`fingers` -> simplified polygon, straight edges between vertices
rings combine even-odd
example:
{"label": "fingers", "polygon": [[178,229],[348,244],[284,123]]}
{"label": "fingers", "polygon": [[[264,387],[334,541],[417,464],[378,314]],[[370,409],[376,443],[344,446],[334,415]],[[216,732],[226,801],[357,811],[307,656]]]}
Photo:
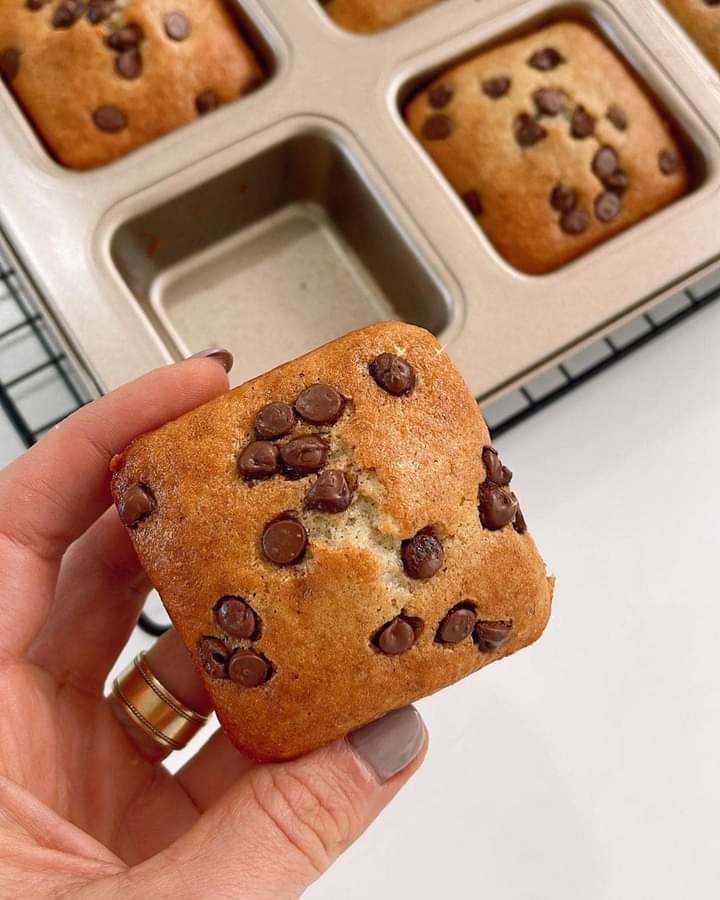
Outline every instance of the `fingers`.
{"label": "fingers", "polygon": [[356,840],[418,768],[426,750],[427,738],[422,721],[414,708],[408,707],[391,714],[346,739],[291,763],[252,766],[199,820],[180,840],[136,870],[136,875],[146,875],[151,892],[162,896],[171,889],[171,883],[183,883],[188,896],[241,896],[247,900],[270,898],[296,898]]}
{"label": "fingers", "polygon": [[[212,704],[203,686],[202,681],[194,669],[189,652],[173,628],[158,639],[147,654],[146,661],[151,672],[164,688],[185,706],[202,715],[208,715],[212,708]],[[167,756],[169,751],[158,744],[128,714],[121,702],[113,697],[109,699],[115,712],[142,756],[150,762],[159,762]]]}
{"label": "fingers", "polygon": [[218,729],[197,754],[177,772],[175,777],[200,811],[205,811],[224,796],[246,772],[256,764],[239,752],[231,743],[223,731]]}
{"label": "fingers", "polygon": [[0,474],[0,571],[12,573],[4,590],[4,611],[13,624],[12,630],[0,632],[0,653],[23,653],[44,623],[48,611],[60,558],[66,550],[107,508],[109,500],[109,460],[136,436],[157,427],[227,390],[225,367],[210,359],[197,359],[159,369],[81,409],[50,432],[38,444]]}
{"label": "fingers", "polygon": [[52,608],[40,634],[28,651],[28,658],[57,677],[70,674],[88,690],[94,689],[101,693],[106,678],[131,633],[151,585],[139,562],[127,533],[114,507],[109,509],[69,549],[62,562],[56,595],[58,600]]}
{"label": "fingers", "polygon": [[0,507],[5,514],[0,524],[2,531],[23,546],[30,546],[41,558],[59,558],[71,542],[87,529],[108,505],[108,467],[111,457],[139,435],[155,428],[227,390],[227,379],[222,366],[208,359],[189,361],[159,369],[113,392],[81,409],[52,430],[40,442],[0,475]]}

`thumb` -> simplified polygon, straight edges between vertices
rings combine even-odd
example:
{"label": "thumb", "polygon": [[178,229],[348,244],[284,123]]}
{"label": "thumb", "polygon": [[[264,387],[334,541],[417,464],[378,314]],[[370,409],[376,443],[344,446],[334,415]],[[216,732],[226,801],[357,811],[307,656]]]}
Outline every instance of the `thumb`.
{"label": "thumb", "polygon": [[[221,800],[208,810],[185,836],[147,864],[156,864],[156,878],[187,886],[187,897],[231,896],[251,900],[287,900],[298,897],[358,838],[418,768],[427,748],[427,732],[414,706],[392,712],[341,741],[289,763],[259,765],[250,769]],[[153,886],[156,896],[166,896],[161,889],[171,884]]]}

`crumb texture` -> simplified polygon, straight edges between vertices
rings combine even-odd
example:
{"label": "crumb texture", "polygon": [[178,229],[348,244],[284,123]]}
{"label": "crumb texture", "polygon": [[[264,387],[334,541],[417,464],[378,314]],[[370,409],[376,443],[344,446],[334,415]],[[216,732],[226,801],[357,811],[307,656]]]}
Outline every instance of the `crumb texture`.
{"label": "crumb texture", "polygon": [[503,257],[521,271],[536,274],[552,271],[681,197],[688,189],[688,166],[668,123],[622,61],[596,32],[576,22],[562,22],[483,53],[443,73],[405,107],[408,125],[465,203],[468,210]]}
{"label": "crumb texture", "polygon": [[206,684],[224,726],[236,745],[259,760],[288,758],[325,744],[393,709],[439,689],[536,640],[549,616],[552,589],[510,483],[513,476],[492,449],[486,425],[462,378],[432,335],[400,323],[385,323],[354,332],[238,388],[133,443],[113,463],[113,495],[137,551]]}

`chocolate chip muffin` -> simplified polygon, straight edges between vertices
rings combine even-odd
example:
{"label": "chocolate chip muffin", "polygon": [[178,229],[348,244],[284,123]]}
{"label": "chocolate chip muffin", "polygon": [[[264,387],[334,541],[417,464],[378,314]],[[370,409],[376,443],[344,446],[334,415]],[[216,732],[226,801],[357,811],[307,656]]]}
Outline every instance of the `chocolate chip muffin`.
{"label": "chocolate chip muffin", "polygon": [[135,442],[112,461],[113,496],[139,556],[194,660],[226,731],[237,746],[254,758],[277,760],[307,752],[532,643],[543,631],[549,614],[553,584],[529,534],[507,469],[492,446],[486,425],[459,373],[430,333],[408,325],[389,322],[354,332],[240,387]]}
{"label": "chocolate chip muffin", "polygon": [[254,53],[239,32],[223,0],[2,0],[0,20],[0,75],[18,99],[47,146],[60,163],[77,170],[98,166],[201,116],[259,86],[263,71]]}
{"label": "chocolate chip muffin", "polygon": [[539,274],[552,271],[682,196],[688,189],[688,169],[683,154],[666,121],[619,58],[592,29],[568,20],[482,53],[441,75],[408,103],[405,114],[410,128],[462,198],[465,205],[503,257],[523,272]]}
{"label": "chocolate chip muffin", "polygon": [[700,47],[714,65],[720,70],[720,0],[662,0],[665,4]]}
{"label": "chocolate chip muffin", "polygon": [[442,0],[319,0],[336,23],[348,30],[361,33],[375,32],[391,26],[441,1]]}

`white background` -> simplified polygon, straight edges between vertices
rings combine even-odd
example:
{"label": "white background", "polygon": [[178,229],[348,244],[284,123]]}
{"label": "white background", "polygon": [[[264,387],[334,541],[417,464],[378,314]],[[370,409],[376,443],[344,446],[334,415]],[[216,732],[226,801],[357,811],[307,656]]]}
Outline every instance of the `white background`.
{"label": "white background", "polygon": [[553,616],[545,636],[535,646],[491,667],[419,705],[431,733],[431,750],[423,768],[364,838],[309,895],[313,900],[393,900],[397,898],[486,897],[495,900],[695,900],[720,897],[720,683],[718,562],[720,555],[720,309],[716,304],[505,436],[499,443],[504,461],[516,471],[515,484],[535,538],[558,580]]}
{"label": "white background", "polygon": [[[486,897],[496,900],[666,900],[714,898],[720,895],[720,779],[718,756],[720,722],[718,561],[720,557],[720,305],[715,304],[507,435],[499,444],[504,460],[517,472],[515,481],[530,527],[559,584],[548,632],[537,645],[420,704],[431,735],[431,749],[424,767],[377,823],[308,896],[314,900],[393,900],[397,898]],[[16,446],[0,436],[0,458],[9,458]],[[125,659],[146,640],[137,636]]]}

